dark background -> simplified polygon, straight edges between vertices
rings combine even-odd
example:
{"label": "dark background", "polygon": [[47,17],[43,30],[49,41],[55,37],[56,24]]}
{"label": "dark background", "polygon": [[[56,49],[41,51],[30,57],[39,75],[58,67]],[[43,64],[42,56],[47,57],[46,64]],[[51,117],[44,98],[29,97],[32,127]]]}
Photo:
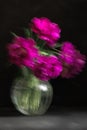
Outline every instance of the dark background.
{"label": "dark background", "polygon": [[[42,17],[42,16],[50,18],[52,21],[58,23],[62,31],[61,37],[60,41],[70,40],[81,52],[87,56],[87,0],[0,0],[0,108],[6,107],[13,108],[13,105],[10,98],[10,92],[11,84],[16,74],[17,70],[15,66],[14,65],[9,67],[7,57],[7,53],[5,48],[7,44],[11,41],[12,37],[10,33],[11,31],[16,33],[20,35],[20,34],[24,34],[23,33],[21,28],[26,27],[32,18],[36,16],[37,17]],[[79,75],[72,79],[65,79],[59,78],[49,81],[53,84],[54,95],[53,99],[52,106],[57,108],[60,107],[79,107],[77,108],[87,107],[87,67],[85,67],[82,73],[79,74]]]}

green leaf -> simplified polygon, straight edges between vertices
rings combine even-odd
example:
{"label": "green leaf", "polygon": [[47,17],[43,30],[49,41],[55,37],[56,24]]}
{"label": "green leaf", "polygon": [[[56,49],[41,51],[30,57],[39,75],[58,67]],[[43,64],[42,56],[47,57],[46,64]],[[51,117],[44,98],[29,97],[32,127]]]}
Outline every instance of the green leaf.
{"label": "green leaf", "polygon": [[31,31],[29,29],[25,28],[24,27],[24,32],[26,37],[29,38],[27,37],[31,37]]}
{"label": "green leaf", "polygon": [[62,44],[60,43],[56,43],[54,47],[54,48],[58,48],[62,46]]}
{"label": "green leaf", "polygon": [[18,37],[18,35],[17,35],[13,32],[10,33],[15,37]]}

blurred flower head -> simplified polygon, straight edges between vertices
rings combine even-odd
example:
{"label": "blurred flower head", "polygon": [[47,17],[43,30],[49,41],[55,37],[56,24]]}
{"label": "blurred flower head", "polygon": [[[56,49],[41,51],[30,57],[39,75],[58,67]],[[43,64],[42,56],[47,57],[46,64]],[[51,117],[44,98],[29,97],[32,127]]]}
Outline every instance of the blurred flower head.
{"label": "blurred flower head", "polygon": [[51,78],[55,78],[59,76],[62,71],[62,64],[61,63],[56,56],[52,55],[48,56],[41,55],[43,56],[40,56],[40,60],[36,63],[33,69],[34,74],[40,79],[43,80],[50,80]]}
{"label": "blurred flower head", "polygon": [[61,30],[59,26],[58,25],[58,24],[52,22],[47,18],[43,17],[39,18],[34,17],[31,21],[31,25],[30,23],[32,31],[36,33],[40,39],[41,39],[45,41],[46,41],[49,46],[54,46],[57,41],[60,37],[60,34]]}
{"label": "blurred flower head", "polygon": [[34,67],[33,66],[35,62],[34,62],[37,58],[39,54],[38,51],[38,50],[35,45],[36,44],[34,40],[30,38],[28,39],[26,39],[22,37],[17,36],[19,37],[14,37],[14,38],[11,44],[9,44],[7,48],[8,48],[8,52],[11,63],[15,64],[19,66],[23,66],[22,65],[32,68],[30,67]]}

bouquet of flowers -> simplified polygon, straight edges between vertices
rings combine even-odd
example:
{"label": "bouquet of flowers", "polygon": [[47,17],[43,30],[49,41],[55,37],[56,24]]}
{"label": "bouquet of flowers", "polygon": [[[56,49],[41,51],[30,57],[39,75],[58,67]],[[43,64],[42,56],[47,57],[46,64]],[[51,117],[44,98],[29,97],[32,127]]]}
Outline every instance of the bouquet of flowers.
{"label": "bouquet of flowers", "polygon": [[76,48],[71,42],[67,41],[61,42],[63,43],[58,43],[58,41],[61,36],[61,30],[58,24],[51,22],[48,18],[44,17],[39,18],[35,17],[34,17],[29,24],[29,28],[25,29],[25,37],[19,36],[14,34],[14,37],[11,43],[7,45],[10,62],[13,64],[15,64],[20,67],[26,66],[29,70],[31,70],[33,74],[41,80],[47,81],[53,78],[58,78],[56,77],[61,76],[65,78],[69,78],[73,77],[80,72],[81,72],[85,64],[86,59],[84,55],[80,53],[80,51],[76,49]]}
{"label": "bouquet of flowers", "polygon": [[67,41],[60,43],[58,41],[61,36],[61,30],[58,24],[51,22],[52,21],[45,17],[38,18],[34,17],[29,24],[29,27],[24,29],[25,35],[25,37],[19,36],[13,33],[14,37],[12,40],[12,42],[7,45],[8,53],[10,62],[17,65],[20,69],[22,69],[26,76],[24,76],[15,81],[16,82],[12,85],[14,86],[11,94],[12,94],[12,100],[18,110],[24,114],[31,115],[33,115],[44,114],[48,108],[50,104],[52,99],[53,91],[50,83],[49,82],[50,79],[59,77],[60,76],[64,78],[70,78],[75,76],[75,75],[80,73],[84,67],[86,62],[86,58],[85,55],[81,54],[71,42]]}

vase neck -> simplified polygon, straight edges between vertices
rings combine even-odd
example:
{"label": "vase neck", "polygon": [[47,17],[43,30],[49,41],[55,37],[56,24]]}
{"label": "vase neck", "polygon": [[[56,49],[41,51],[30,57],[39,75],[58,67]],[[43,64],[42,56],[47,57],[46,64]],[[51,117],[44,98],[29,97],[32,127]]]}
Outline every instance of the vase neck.
{"label": "vase neck", "polygon": [[32,72],[31,70],[24,66],[21,68],[22,73],[22,77],[23,76],[27,79],[32,79],[33,78],[39,80]]}

